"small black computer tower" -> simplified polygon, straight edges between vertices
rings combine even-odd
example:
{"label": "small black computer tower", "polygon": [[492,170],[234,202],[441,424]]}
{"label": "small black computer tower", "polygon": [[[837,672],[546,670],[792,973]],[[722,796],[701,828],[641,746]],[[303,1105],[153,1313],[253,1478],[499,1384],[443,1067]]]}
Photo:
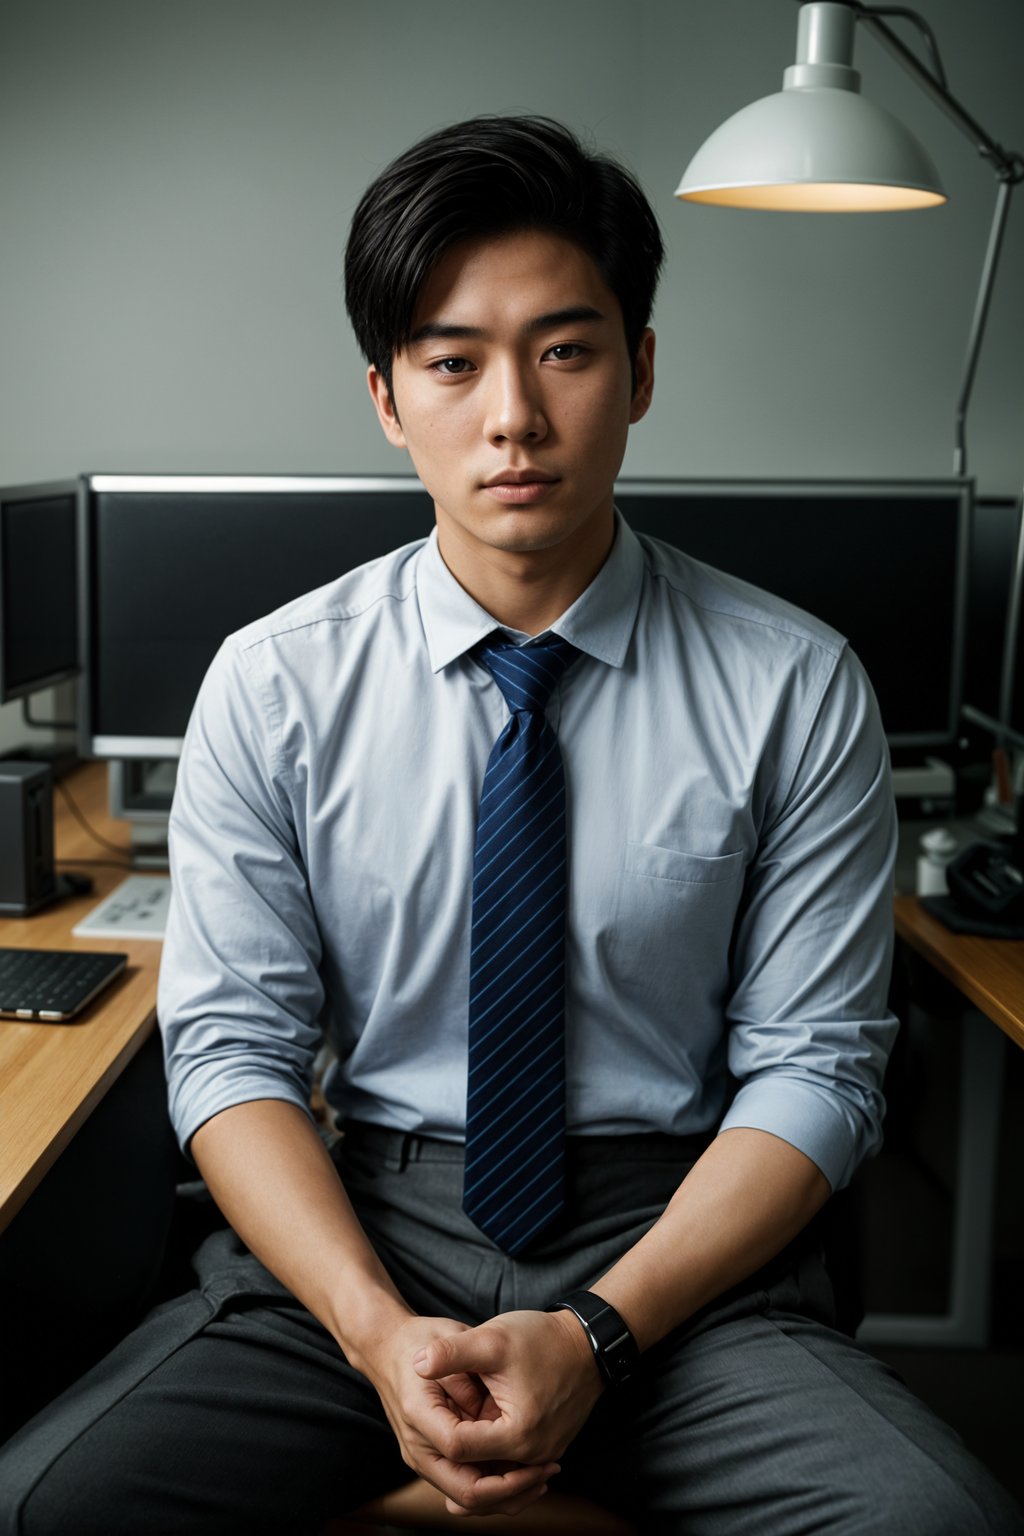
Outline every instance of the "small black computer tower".
{"label": "small black computer tower", "polygon": [[49,766],[32,762],[0,761],[0,916],[27,916],[54,900],[58,893],[54,864],[53,806],[53,777]]}

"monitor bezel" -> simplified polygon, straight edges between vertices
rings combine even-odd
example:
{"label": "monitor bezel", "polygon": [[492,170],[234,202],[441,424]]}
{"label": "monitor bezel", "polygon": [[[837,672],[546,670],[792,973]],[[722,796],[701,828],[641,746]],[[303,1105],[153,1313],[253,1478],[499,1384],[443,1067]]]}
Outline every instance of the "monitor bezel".
{"label": "monitor bezel", "polygon": [[[0,487],[0,705],[26,698],[79,677],[82,671],[80,583],[77,640],[78,656],[73,664],[23,684],[10,684],[7,674],[7,655],[9,639],[6,616],[2,600],[5,580],[5,540],[2,527],[7,503],[17,501],[48,500],[62,496],[75,497],[78,489],[76,479],[48,482],[38,482],[22,485]],[[80,572],[80,551],[76,549],[76,564]],[[76,521],[76,542],[79,535],[80,523]]]}

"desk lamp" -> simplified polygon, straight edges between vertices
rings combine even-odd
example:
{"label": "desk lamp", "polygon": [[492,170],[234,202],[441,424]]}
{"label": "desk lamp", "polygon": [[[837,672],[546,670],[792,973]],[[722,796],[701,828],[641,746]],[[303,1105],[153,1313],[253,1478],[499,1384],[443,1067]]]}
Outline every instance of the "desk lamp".
{"label": "desk lamp", "polygon": [[[683,201],[753,209],[810,212],[866,212],[929,208],[947,201],[938,173],[925,149],[895,117],[860,94],[860,75],[852,66],[855,25],[859,22],[876,37],[973,143],[995,172],[999,187],[976,303],[956,416],[954,474],[966,475],[966,417],[1013,187],[1024,178],[1024,155],[1002,149],[950,94],[934,38],[925,19],[902,7],[874,7],[852,0],[841,3],[807,3],[800,6],[796,63],[785,70],[783,90],[745,107],[717,129],[692,158],[674,195]],[[916,58],[882,19],[892,13],[914,20],[926,37],[933,60],[930,70]]]}
{"label": "desk lamp", "polygon": [[[740,208],[823,213],[892,211],[935,207],[947,201],[938,172],[924,148],[894,116],[860,94],[860,75],[852,66],[855,27],[858,22],[877,38],[977,148],[997,176],[998,192],[973,315],[955,421],[953,466],[958,478],[967,474],[966,419],[1013,187],[1024,178],[1024,155],[1003,149],[951,95],[933,34],[926,21],[915,12],[899,6],[872,6],[853,0],[830,4],[822,0],[800,5],[796,62],[785,71],[782,90],[742,109],[720,126],[697,152],[684,173],[675,195],[683,201]],[[1008,614],[997,739],[1002,750],[1011,710],[1024,569],[1024,519],[1021,515]],[[886,15],[912,19],[927,41],[932,66],[924,65],[886,24]],[[1018,864],[1024,864],[1024,839],[1019,828],[1014,852]],[[1024,895],[1017,916],[1024,923]]]}

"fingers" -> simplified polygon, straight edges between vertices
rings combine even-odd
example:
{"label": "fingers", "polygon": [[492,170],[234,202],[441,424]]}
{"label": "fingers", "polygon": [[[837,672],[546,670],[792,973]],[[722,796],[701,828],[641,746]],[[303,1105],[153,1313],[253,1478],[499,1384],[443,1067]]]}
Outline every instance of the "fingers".
{"label": "fingers", "polygon": [[443,1443],[444,1455],[455,1462],[476,1465],[500,1461],[529,1466],[555,1464],[575,1435],[556,1419],[517,1424],[504,1418],[497,1420],[479,1418],[474,1420],[467,1419],[448,1426]]}
{"label": "fingers", "polygon": [[503,1362],[502,1340],[496,1329],[481,1328],[468,1330],[459,1334],[436,1338],[413,1355],[412,1366],[422,1378],[435,1380],[454,1374],[477,1374],[498,1369]]}
{"label": "fingers", "polygon": [[513,1514],[529,1506],[546,1492],[548,1480],[560,1470],[559,1465],[553,1462],[531,1467],[508,1466],[500,1472],[456,1463],[438,1457],[425,1471],[425,1476],[444,1494],[449,1514]]}
{"label": "fingers", "polygon": [[446,1438],[445,1451],[453,1461],[478,1464],[498,1460],[531,1461],[528,1451],[535,1448],[512,1443],[513,1430],[505,1420],[480,1419],[472,1420],[467,1419],[450,1427]]}
{"label": "fingers", "polygon": [[475,1419],[482,1415],[493,1416],[497,1413],[496,1407],[486,1391],[477,1378],[461,1373],[452,1376],[441,1378],[439,1383],[458,1412],[466,1418]]}
{"label": "fingers", "polygon": [[558,1459],[581,1425],[592,1403],[579,1410],[575,1352],[571,1356],[572,1372],[558,1371],[552,1385],[551,1319],[546,1313],[509,1313],[474,1328],[419,1318],[414,1329],[403,1327],[395,1345],[408,1338],[408,1354],[396,1347],[391,1356],[391,1370],[376,1383],[407,1464],[438,1488],[452,1514],[514,1514],[540,1499],[559,1468]]}

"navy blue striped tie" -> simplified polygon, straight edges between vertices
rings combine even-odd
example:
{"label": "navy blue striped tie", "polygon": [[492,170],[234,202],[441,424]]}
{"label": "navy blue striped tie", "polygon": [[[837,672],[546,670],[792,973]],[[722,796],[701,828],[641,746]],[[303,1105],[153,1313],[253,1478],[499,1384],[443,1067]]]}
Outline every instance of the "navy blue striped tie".
{"label": "navy blue striped tie", "polygon": [[545,714],[548,697],[577,650],[554,634],[533,646],[486,643],[474,653],[500,686],[512,715],[492,749],[483,781],[474,858],[469,1017],[469,1045],[464,1208],[476,1225],[509,1255],[522,1251],[562,1209],[563,1201],[565,1094],[564,1047],[564,959],[566,868],[564,775],[559,745]]}

